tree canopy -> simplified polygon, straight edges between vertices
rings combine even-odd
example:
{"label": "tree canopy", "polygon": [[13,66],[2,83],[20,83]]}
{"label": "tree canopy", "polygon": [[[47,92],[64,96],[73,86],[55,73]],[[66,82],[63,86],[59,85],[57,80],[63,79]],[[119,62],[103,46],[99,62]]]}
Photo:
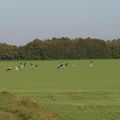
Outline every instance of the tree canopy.
{"label": "tree canopy", "polygon": [[97,59],[116,58],[120,58],[120,39],[108,40],[107,41],[99,39],[93,38],[76,38],[72,39],[63,37],[61,38],[55,38],[44,40],[36,39],[29,43],[23,46],[21,46],[9,45],[4,43],[0,43],[0,59],[3,60],[40,60],[59,59]]}

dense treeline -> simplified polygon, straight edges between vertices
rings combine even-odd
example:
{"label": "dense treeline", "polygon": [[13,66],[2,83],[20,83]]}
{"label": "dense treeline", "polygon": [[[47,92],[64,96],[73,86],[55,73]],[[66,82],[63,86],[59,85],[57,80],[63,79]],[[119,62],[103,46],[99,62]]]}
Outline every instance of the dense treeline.
{"label": "dense treeline", "polygon": [[40,60],[47,59],[95,59],[114,58],[120,58],[120,39],[108,41],[106,41],[99,39],[85,38],[87,39],[80,38],[72,39],[62,37],[64,38],[54,38],[42,41],[43,40],[36,39],[29,43],[24,46],[17,46],[4,44],[0,43],[0,59],[12,60],[13,59],[26,60],[30,60],[35,59],[37,60],[42,59]]}

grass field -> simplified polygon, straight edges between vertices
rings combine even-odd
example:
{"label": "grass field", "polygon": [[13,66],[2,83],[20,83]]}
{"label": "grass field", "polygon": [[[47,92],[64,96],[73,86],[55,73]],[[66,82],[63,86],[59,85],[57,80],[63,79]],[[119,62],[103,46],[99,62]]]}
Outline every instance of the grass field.
{"label": "grass field", "polygon": [[[5,69],[10,66],[13,67],[17,65],[21,62],[24,63],[24,61],[0,61],[0,88],[6,88],[8,92],[14,93],[19,96],[28,96],[32,98],[37,100],[40,104],[46,104],[48,110],[56,113],[64,120],[120,120],[120,60],[94,60],[94,64],[93,69],[89,67],[89,60],[69,60],[69,66],[59,70],[57,70],[57,66],[59,61],[27,61],[27,66],[20,71],[12,71],[6,72]],[[39,65],[38,68],[32,68],[30,65],[31,62]]]}

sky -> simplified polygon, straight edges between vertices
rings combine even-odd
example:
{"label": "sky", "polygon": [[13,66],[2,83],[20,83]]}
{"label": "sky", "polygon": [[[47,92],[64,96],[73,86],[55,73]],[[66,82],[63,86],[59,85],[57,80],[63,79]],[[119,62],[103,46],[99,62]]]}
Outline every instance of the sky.
{"label": "sky", "polygon": [[0,0],[0,42],[5,43],[17,45],[23,45],[33,40],[34,39],[39,39],[43,40],[48,38],[57,37],[65,37],[76,38],[80,37],[87,38],[85,37],[100,38],[106,40],[111,39],[117,38],[115,39],[120,38],[120,5],[120,0]]}

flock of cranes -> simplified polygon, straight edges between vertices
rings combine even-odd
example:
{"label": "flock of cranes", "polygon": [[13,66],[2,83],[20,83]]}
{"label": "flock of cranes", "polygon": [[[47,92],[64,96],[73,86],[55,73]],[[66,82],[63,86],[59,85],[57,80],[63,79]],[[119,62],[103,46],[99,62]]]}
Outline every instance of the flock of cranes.
{"label": "flock of cranes", "polygon": [[[21,70],[26,67],[27,63],[25,62],[26,63],[21,63],[18,65],[14,67],[7,67],[6,71],[10,71],[14,70],[17,71]],[[30,66],[36,68],[38,67],[38,64],[36,64],[30,63]]]}
{"label": "flock of cranes", "polygon": [[[10,71],[14,70],[17,71],[21,70],[27,66],[25,65],[29,64],[25,62],[26,63],[19,63],[17,66],[13,67],[7,67],[6,71]],[[68,62],[64,63],[62,60],[61,62],[59,62],[57,66],[57,70],[61,69],[62,68],[66,67],[70,64]],[[38,66],[38,64],[36,64],[30,63],[29,65],[33,68],[37,68]],[[93,67],[93,61],[91,61],[93,60],[89,61],[89,66],[92,67]],[[72,65],[72,67],[75,67],[75,65]]]}

